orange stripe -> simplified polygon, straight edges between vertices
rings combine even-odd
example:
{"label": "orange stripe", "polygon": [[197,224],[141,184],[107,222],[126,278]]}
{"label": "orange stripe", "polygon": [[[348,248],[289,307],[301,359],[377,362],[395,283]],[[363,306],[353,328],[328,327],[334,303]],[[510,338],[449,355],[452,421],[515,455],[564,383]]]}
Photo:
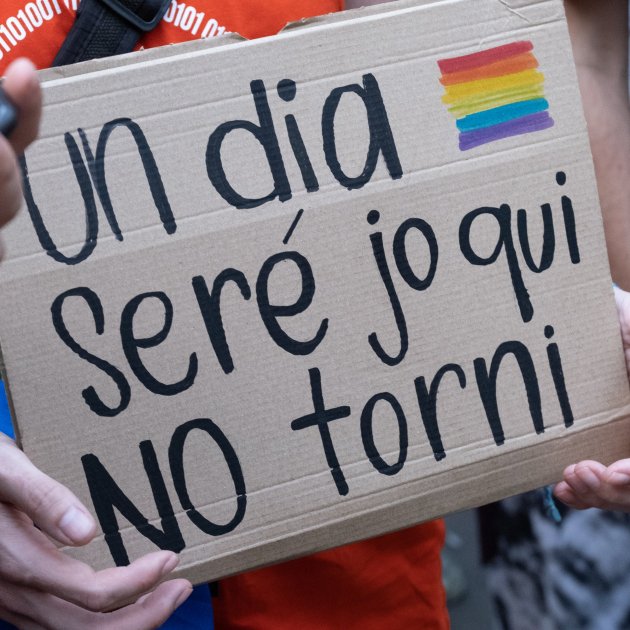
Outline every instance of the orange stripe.
{"label": "orange stripe", "polygon": [[525,53],[520,55],[493,63],[479,68],[446,74],[440,78],[440,82],[445,86],[487,78],[492,78],[525,70],[537,68],[539,64],[535,56],[531,53]]}

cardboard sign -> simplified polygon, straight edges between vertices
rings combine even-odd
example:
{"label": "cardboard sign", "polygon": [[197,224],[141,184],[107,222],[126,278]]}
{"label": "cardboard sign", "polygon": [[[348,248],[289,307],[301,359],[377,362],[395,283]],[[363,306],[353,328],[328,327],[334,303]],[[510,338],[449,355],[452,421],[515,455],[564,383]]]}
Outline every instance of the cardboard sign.
{"label": "cardboard sign", "polygon": [[591,158],[561,2],[462,2],[406,3],[320,20],[261,41],[190,45],[50,72],[45,83],[46,113],[41,138],[23,159],[26,208],[5,234],[9,255],[2,267],[0,330],[19,442],[37,465],[76,492],[95,512],[103,532],[89,547],[71,552],[98,567],[123,563],[157,547],[182,553],[181,573],[198,582],[381,533],[557,480],[564,465],[586,456],[609,460],[628,454],[630,401],[613,300]]}

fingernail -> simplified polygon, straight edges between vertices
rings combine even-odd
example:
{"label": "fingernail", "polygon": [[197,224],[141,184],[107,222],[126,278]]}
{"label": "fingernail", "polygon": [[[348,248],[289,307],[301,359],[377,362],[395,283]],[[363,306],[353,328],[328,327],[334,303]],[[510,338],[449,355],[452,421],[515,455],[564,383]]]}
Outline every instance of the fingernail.
{"label": "fingernail", "polygon": [[594,491],[600,488],[600,479],[589,469],[585,468],[583,469],[579,469],[578,473],[581,480],[587,485],[589,489]]}
{"label": "fingernail", "polygon": [[161,575],[165,575],[169,573],[178,565],[179,561],[179,557],[173,554],[164,564],[162,568]]}
{"label": "fingernail", "polygon": [[182,605],[188,598],[191,594],[192,592],[192,588],[185,588],[180,594],[176,600],[175,605],[176,608]]}
{"label": "fingernail", "polygon": [[93,530],[93,522],[91,518],[82,511],[72,505],[64,514],[59,523],[60,528],[72,541],[81,541],[89,537]]}

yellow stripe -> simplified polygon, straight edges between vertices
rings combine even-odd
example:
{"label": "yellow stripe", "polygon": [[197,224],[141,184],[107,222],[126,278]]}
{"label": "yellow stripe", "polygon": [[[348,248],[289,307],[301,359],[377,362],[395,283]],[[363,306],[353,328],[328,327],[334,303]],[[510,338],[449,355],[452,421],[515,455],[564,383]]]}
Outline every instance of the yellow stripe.
{"label": "yellow stripe", "polygon": [[463,99],[455,105],[449,107],[449,111],[457,118],[489,109],[516,102],[544,97],[544,90],[542,86],[535,86],[525,89],[519,89],[501,90],[491,93],[485,94],[483,98],[475,98]]}
{"label": "yellow stripe", "polygon": [[544,81],[544,75],[537,70],[533,69],[489,79],[485,79],[452,85],[445,88],[445,95],[442,100],[447,104],[456,104],[461,100],[466,100],[470,98],[481,98],[485,94],[501,90],[516,89],[522,89],[542,84]]}

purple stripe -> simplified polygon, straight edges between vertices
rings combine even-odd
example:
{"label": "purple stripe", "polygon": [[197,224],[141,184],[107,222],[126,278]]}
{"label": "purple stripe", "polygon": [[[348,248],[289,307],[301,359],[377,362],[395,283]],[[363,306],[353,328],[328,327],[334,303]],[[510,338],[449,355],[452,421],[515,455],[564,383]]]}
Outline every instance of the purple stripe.
{"label": "purple stripe", "polygon": [[490,127],[475,130],[468,132],[460,133],[459,140],[459,148],[463,151],[473,148],[486,143],[509,137],[542,130],[552,127],[555,123],[546,111],[529,115],[513,120],[497,124]]}

